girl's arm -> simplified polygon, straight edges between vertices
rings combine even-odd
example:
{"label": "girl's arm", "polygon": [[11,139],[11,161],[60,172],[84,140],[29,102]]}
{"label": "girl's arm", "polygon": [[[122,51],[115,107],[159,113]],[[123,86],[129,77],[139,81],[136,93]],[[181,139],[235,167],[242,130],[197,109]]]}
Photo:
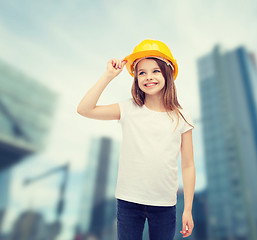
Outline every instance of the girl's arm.
{"label": "girl's arm", "polygon": [[113,78],[115,78],[122,70],[126,62],[127,61],[123,61],[116,59],[112,59],[108,61],[107,70],[101,77],[94,85],[86,94],[82,99],[77,108],[77,112],[81,115],[90,118],[104,120],[116,120],[120,119],[120,111],[118,103],[112,104],[111,105],[97,106],[96,105],[102,93],[105,88]]}
{"label": "girl's arm", "polygon": [[182,134],[181,153],[181,165],[183,181],[184,195],[184,210],[182,220],[183,227],[183,231],[185,235],[182,237],[186,237],[190,235],[194,226],[191,212],[192,210],[193,199],[194,195],[195,181],[195,168],[193,152],[192,130],[192,129]]}

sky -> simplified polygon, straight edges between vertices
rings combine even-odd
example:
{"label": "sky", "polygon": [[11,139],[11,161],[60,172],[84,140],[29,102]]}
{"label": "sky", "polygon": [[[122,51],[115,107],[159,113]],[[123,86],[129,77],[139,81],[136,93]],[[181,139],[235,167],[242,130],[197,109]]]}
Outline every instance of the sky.
{"label": "sky", "polygon": [[[76,109],[81,99],[106,70],[108,60],[115,58],[121,59],[132,53],[135,46],[145,39],[154,39],[162,41],[168,45],[178,64],[179,72],[175,82],[177,89],[179,104],[191,113],[195,126],[193,131],[194,155],[196,166],[196,189],[200,190],[205,187],[204,160],[201,125],[201,108],[198,77],[197,72],[197,59],[211,51],[216,44],[220,44],[225,51],[229,51],[243,45],[247,50],[257,54],[257,14],[257,4],[256,0],[238,1],[213,1],[195,0],[186,2],[170,0],[153,1],[149,0],[135,1],[136,0],[125,1],[51,0],[40,1],[26,0],[1,0],[0,5],[0,59],[16,68],[28,76],[41,83],[56,93],[59,99],[53,119],[53,124],[48,134],[47,148],[13,169],[12,197],[21,196],[18,201],[11,203],[13,214],[10,214],[9,223],[17,211],[30,206],[33,201],[36,207],[48,207],[39,199],[30,196],[33,186],[25,190],[21,185],[21,181],[29,173],[38,174],[52,167],[59,166],[71,160],[71,175],[70,186],[79,186],[88,161],[87,154],[91,136],[108,136],[121,142],[121,129],[117,121],[104,121],[87,119],[77,114]],[[115,103],[130,97],[132,79],[125,67],[119,76],[111,81],[99,98],[98,105]],[[57,200],[56,189],[61,178],[56,176],[51,180],[41,183],[42,195]],[[64,221],[68,229],[60,239],[68,239],[77,216],[77,209],[68,205]],[[67,197],[74,206],[78,206],[79,196],[70,187]],[[54,218],[49,211],[48,219]],[[53,183],[49,190],[49,181]]]}

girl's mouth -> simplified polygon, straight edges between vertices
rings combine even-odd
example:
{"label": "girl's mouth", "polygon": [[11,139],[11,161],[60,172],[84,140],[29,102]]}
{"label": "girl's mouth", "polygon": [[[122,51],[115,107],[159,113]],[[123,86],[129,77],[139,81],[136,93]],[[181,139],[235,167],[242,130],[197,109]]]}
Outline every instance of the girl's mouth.
{"label": "girl's mouth", "polygon": [[159,83],[151,83],[149,84],[145,84],[144,86],[148,88],[151,88],[157,85]]}

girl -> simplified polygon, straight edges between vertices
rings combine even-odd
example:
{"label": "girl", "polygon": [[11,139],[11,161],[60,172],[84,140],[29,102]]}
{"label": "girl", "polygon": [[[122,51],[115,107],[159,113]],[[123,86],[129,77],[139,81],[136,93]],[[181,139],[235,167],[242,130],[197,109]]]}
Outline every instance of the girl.
{"label": "girl", "polygon": [[[182,108],[178,102],[174,81],[178,72],[178,66],[169,49],[163,42],[150,39],[146,39],[136,46],[133,52],[122,60],[112,59],[108,61],[107,70],[83,98],[77,108],[79,114],[88,118],[107,120],[118,120],[122,127],[123,138],[119,162],[118,176],[115,196],[117,200],[117,231],[119,240],[141,240],[143,234],[145,219],[148,218],[149,236],[150,240],[174,240],[176,220],[176,208],[178,184],[177,169],[177,159],[181,151],[181,162],[184,192],[184,209],[182,217],[182,234],[184,238],[190,236],[194,225],[191,212],[195,185],[195,168],[193,155],[192,130],[194,126],[190,114]],[[114,104],[101,106],[96,105],[100,96],[107,85],[122,71],[125,64],[128,71],[134,79],[131,91],[133,97]]]}

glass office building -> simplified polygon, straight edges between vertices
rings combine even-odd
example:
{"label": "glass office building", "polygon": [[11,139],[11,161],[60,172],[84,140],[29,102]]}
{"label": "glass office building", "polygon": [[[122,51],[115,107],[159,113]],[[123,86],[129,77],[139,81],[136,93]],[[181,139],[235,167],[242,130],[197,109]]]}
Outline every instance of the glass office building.
{"label": "glass office building", "polygon": [[21,158],[38,150],[42,150],[46,143],[47,134],[51,126],[57,99],[56,94],[46,87],[37,81],[27,76],[15,68],[1,61],[0,62],[0,170],[10,166],[18,162]]}
{"label": "glass office building", "polygon": [[257,205],[256,205],[257,193],[257,113],[256,109],[257,105],[257,71],[253,55],[249,54],[244,47],[240,47],[234,50],[225,52],[218,44],[210,53],[203,56],[198,59],[197,63],[200,88],[201,110],[203,129],[205,160],[207,178],[208,206],[208,231],[209,239],[216,240],[236,239],[241,240],[253,240],[257,239],[256,229],[257,225]]}
{"label": "glass office building", "polygon": [[9,197],[9,191],[11,180],[11,175],[10,168],[16,164],[27,155],[32,154],[45,147],[48,132],[51,127],[52,122],[57,99],[56,94],[49,89],[33,79],[25,75],[14,67],[1,61],[0,62],[0,190],[0,233],[5,213],[8,207]]}
{"label": "glass office building", "polygon": [[93,137],[90,142],[89,158],[87,168],[86,168],[82,191],[80,208],[78,220],[78,232],[83,234],[84,237],[97,237],[101,239],[114,240],[116,236],[116,203],[115,192],[118,170],[118,165],[120,144],[114,140],[108,137],[103,137],[99,138]]}

